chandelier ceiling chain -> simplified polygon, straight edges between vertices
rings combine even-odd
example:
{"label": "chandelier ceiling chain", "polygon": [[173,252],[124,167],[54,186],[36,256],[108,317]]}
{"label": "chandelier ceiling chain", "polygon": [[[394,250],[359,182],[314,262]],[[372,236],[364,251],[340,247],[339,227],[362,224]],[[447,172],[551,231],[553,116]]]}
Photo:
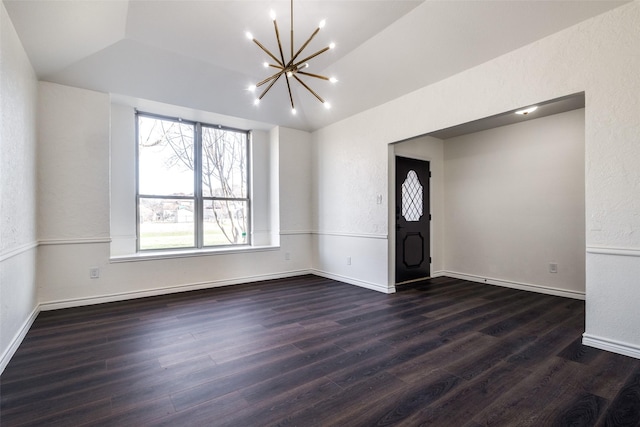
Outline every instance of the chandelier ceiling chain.
{"label": "chandelier ceiling chain", "polygon": [[329,102],[327,102],[303,81],[297,75],[302,75],[328,81],[335,82],[336,79],[304,71],[301,71],[309,67],[308,61],[335,47],[334,43],[298,61],[299,57],[312,40],[325,25],[325,20],[321,21],[319,25],[302,46],[294,53],[294,31],[293,0],[291,0],[290,19],[290,35],[291,39],[290,48],[290,57],[289,61],[285,61],[279,30],[274,11],[271,12],[271,17],[273,21],[279,53],[279,58],[251,35],[251,33],[247,33],[247,37],[251,40],[272,59],[276,63],[271,63],[265,62],[263,66],[277,69],[277,72],[249,88],[253,90],[264,85],[268,85],[254,102],[257,104],[284,74],[292,110],[295,115],[296,111],[293,99],[290,80],[294,79],[319,100],[326,108],[330,108]]}

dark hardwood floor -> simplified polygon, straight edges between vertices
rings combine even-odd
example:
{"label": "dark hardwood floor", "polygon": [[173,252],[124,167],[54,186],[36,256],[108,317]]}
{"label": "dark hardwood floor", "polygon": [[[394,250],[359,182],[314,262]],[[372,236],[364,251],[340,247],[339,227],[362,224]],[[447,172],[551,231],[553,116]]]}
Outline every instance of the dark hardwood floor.
{"label": "dark hardwood floor", "polygon": [[584,324],[584,302],[445,278],[434,279],[387,295],[313,276],[279,280],[41,313],[0,379],[0,425],[181,426],[486,426],[640,426],[640,361],[580,345]]}

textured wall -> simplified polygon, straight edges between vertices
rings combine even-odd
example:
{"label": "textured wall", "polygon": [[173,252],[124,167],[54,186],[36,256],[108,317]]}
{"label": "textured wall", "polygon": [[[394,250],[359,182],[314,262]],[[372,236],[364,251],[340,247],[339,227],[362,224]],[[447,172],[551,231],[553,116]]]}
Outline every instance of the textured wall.
{"label": "textured wall", "polygon": [[310,133],[286,128],[279,128],[279,156],[280,160],[279,187],[281,194],[286,196],[280,198],[280,232],[311,232],[311,197],[312,192],[311,181],[311,138]]}
{"label": "textured wall", "polygon": [[64,86],[41,81],[39,92],[38,139],[39,143],[38,180],[38,198],[39,204],[38,227],[40,240],[59,240],[79,238],[109,238],[109,178],[110,98],[107,94]]}
{"label": "textured wall", "polygon": [[[580,109],[446,140],[445,145],[445,270],[478,278],[496,278],[518,284],[533,284],[545,291],[580,297],[585,292],[584,110]],[[558,263],[558,273],[549,273],[549,262]]]}
{"label": "textured wall", "polygon": [[0,373],[4,368],[21,337],[33,320],[32,315],[37,304],[35,269],[36,257],[36,115],[37,83],[35,75],[3,4],[0,4],[0,190]]}
{"label": "textured wall", "polygon": [[[323,129],[314,134],[314,178],[315,196],[313,200],[313,223],[317,234],[315,241],[314,269],[320,274],[350,283],[385,292],[393,291],[388,286],[387,256],[389,252],[387,235],[388,213],[387,161],[388,154],[386,145],[374,146],[380,129],[375,126],[368,126],[357,117]],[[377,203],[380,194],[383,203]]]}
{"label": "textured wall", "polygon": [[[314,159],[314,168],[317,172],[314,206],[314,225],[320,233],[334,233],[368,235],[375,237],[387,235],[387,155],[386,146],[374,149],[376,141],[382,136],[376,124],[358,120],[359,115],[350,120],[344,121],[316,132],[315,137],[316,148]],[[383,204],[377,205],[377,195],[383,195]]]}
{"label": "textured wall", "polygon": [[0,156],[0,170],[2,174],[1,190],[2,227],[0,231],[0,252],[36,241],[36,231],[34,227],[35,213],[35,151],[35,114],[34,105],[37,94],[34,72],[3,6],[1,14],[2,26],[1,50],[2,54],[1,71],[1,132],[2,150]]}
{"label": "textured wall", "polygon": [[[310,260],[310,248],[309,237],[305,235],[282,236],[281,245],[291,252],[291,259],[287,261],[279,249],[263,250],[240,254],[228,253],[224,254],[117,262],[110,262],[109,243],[75,243],[42,245],[39,249],[38,268],[39,294],[43,310],[132,298],[227,285],[290,275],[308,271]],[[100,267],[100,279],[89,279],[89,267]]]}
{"label": "textured wall", "polygon": [[[640,298],[640,285],[632,270],[614,271],[611,266],[597,276],[590,265],[596,257],[630,256],[634,265],[640,262],[640,196],[639,186],[640,134],[640,40],[640,0],[630,3],[442,81],[318,131],[313,135],[317,150],[318,224],[320,230],[348,229],[345,219],[347,211],[350,228],[361,231],[386,229],[386,215],[371,215],[370,205],[359,198],[346,198],[347,191],[330,192],[338,184],[368,194],[386,189],[387,165],[387,144],[558,97],[584,91],[586,95],[585,125],[586,205],[586,250],[590,255],[587,259],[587,333],[622,342],[640,356],[640,310],[619,311],[618,307],[625,307],[629,297]],[[388,281],[388,274],[378,274],[373,281],[385,285]],[[389,262],[386,256],[370,259],[373,265]],[[347,168],[346,161],[356,158],[356,168]],[[338,248],[328,244],[322,250],[329,254]],[[605,280],[610,273],[626,280]],[[607,255],[601,254],[603,248],[613,252]],[[332,159],[337,159],[339,167],[331,164]]]}
{"label": "textured wall", "polygon": [[136,247],[136,218],[132,213],[136,213],[135,192],[135,128],[134,109],[130,106],[111,104],[110,171],[110,235],[112,240],[111,247],[111,255],[115,256],[135,253]]}

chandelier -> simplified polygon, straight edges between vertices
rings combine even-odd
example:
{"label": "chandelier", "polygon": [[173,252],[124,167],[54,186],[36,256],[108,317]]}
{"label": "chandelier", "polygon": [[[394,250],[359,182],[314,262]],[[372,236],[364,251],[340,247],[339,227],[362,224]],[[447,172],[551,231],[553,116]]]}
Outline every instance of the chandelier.
{"label": "chandelier", "polygon": [[279,79],[284,75],[291,105],[292,113],[296,114],[291,88],[291,83],[295,80],[319,100],[326,108],[330,108],[330,104],[326,101],[298,76],[302,75],[332,82],[336,82],[336,79],[304,71],[309,67],[308,61],[335,47],[334,43],[308,56],[299,59],[300,55],[312,40],[325,25],[325,20],[321,21],[316,29],[301,47],[294,53],[294,45],[293,0],[291,0],[291,15],[290,35],[291,39],[290,48],[290,58],[287,62],[284,55],[278,27],[276,20],[275,12],[271,11],[271,18],[273,21],[279,52],[279,58],[271,52],[248,32],[246,34],[247,38],[251,40],[271,58],[274,63],[264,62],[265,68],[275,68],[277,71],[269,77],[248,88],[253,91],[262,86],[267,85],[260,95],[256,98],[254,103],[257,105],[260,101]]}

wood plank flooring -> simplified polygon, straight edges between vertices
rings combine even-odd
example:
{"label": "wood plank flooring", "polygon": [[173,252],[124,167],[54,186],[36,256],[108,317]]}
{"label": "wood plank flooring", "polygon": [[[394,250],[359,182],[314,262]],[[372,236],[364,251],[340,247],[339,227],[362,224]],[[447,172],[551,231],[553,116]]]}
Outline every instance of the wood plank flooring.
{"label": "wood plank flooring", "polygon": [[293,278],[41,313],[0,379],[0,426],[289,426],[640,426],[640,361],[580,345],[584,326],[584,302],[446,278],[429,280],[387,295],[314,276]]}

